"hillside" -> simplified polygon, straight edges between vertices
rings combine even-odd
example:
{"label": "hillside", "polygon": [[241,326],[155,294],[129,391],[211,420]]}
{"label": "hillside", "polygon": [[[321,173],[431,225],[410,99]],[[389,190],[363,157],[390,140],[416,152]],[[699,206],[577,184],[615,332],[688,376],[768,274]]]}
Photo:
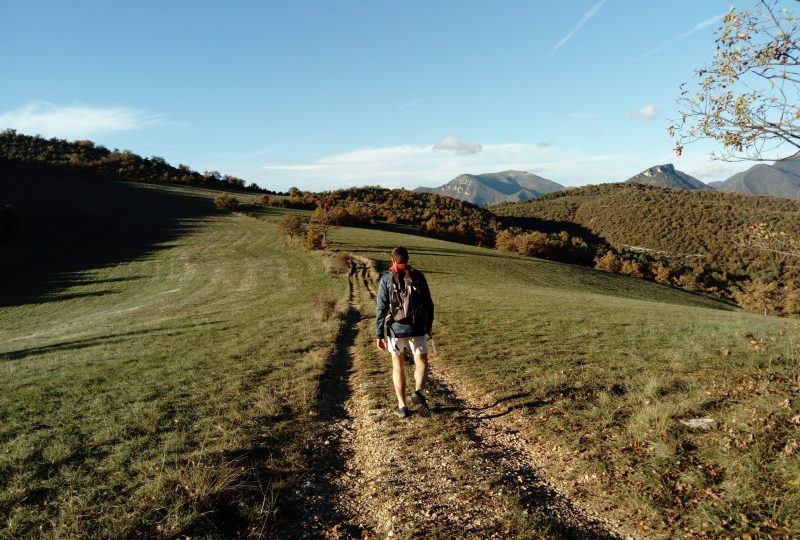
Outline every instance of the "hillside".
{"label": "hillside", "polygon": [[771,165],[765,164],[756,164],[749,169],[734,175],[716,187],[719,191],[760,195],[769,195],[794,199],[800,199],[800,160],[777,161]]}
{"label": "hillside", "polygon": [[277,497],[304,467],[302,454],[308,432],[303,421],[312,410],[317,383],[340,320],[316,318],[312,292],[341,302],[347,283],[322,271],[322,256],[286,248],[273,223],[217,211],[212,200],[219,192],[198,188],[101,179],[48,166],[17,165],[0,169],[1,194],[19,211],[21,226],[0,248],[0,331],[1,395],[0,516],[4,536],[19,538],[162,538],[182,536],[247,536],[250,526],[274,528],[275,499],[265,500],[264,485]]}
{"label": "hillside", "polygon": [[494,213],[507,219],[524,221],[528,219],[577,223],[617,247],[625,247],[662,255],[666,257],[708,266],[731,273],[768,279],[796,279],[799,274],[796,265],[780,256],[737,245],[737,241],[747,230],[748,226],[763,223],[776,230],[800,237],[800,202],[770,197],[758,197],[707,190],[675,190],[632,184],[604,184],[572,189],[521,203],[497,205],[491,208]]}
{"label": "hillside", "polygon": [[467,201],[479,206],[489,205],[507,201],[521,201],[537,197],[545,193],[549,193],[565,189],[562,185],[528,172],[510,170],[497,173],[471,174],[462,174],[449,182],[437,188],[418,188],[414,191],[433,193]]}
{"label": "hillside", "polygon": [[146,158],[127,150],[110,150],[89,140],[68,141],[63,139],[54,138],[46,139],[40,136],[30,136],[19,133],[12,129],[0,131],[0,161],[12,164],[33,164],[59,167],[63,170],[94,174],[107,178],[153,183],[187,185],[216,189],[269,194],[276,193],[260,187],[254,183],[246,184],[245,180],[234,176],[224,175],[216,171],[196,172],[187,165],[181,164],[176,168],[157,155]]}
{"label": "hillside", "polygon": [[666,164],[649,168],[625,181],[625,183],[634,183],[665,188],[680,189],[705,189],[708,187],[700,181],[689,175],[680,171],[676,170],[672,164]]}

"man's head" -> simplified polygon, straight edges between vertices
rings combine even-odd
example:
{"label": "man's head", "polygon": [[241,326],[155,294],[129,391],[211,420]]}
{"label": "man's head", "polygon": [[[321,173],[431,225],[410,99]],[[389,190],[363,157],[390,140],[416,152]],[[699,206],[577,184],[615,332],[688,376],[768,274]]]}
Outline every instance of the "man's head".
{"label": "man's head", "polygon": [[391,258],[394,263],[403,264],[407,263],[409,258],[408,250],[404,247],[397,247],[392,250],[391,254]]}

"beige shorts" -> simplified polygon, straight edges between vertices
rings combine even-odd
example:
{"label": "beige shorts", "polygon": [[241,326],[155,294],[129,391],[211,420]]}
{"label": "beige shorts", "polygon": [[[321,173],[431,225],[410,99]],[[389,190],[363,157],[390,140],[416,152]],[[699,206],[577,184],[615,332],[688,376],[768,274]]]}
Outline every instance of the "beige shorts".
{"label": "beige shorts", "polygon": [[423,335],[424,336],[402,337],[399,338],[387,336],[386,342],[388,351],[392,353],[402,353],[406,348],[414,355],[428,353],[427,336]]}

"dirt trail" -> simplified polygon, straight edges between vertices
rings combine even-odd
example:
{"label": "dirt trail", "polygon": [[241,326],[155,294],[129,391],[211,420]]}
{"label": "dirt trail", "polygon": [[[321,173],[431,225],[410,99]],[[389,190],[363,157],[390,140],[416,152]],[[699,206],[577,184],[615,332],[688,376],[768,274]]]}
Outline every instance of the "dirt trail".
{"label": "dirt trail", "polygon": [[430,419],[415,416],[402,420],[388,413],[394,399],[377,404],[369,385],[381,384],[389,395],[392,387],[386,365],[373,365],[365,352],[359,355],[358,334],[362,330],[369,336],[374,319],[361,317],[368,311],[358,306],[358,296],[375,298],[369,261],[355,258],[350,272],[350,303],[347,318],[337,344],[335,355],[322,382],[319,415],[319,436],[311,455],[312,472],[305,478],[296,509],[307,514],[304,522],[287,533],[294,538],[506,538],[510,537],[591,538],[621,538],[612,525],[578,508],[536,472],[536,457],[512,425],[504,420],[499,403],[485,403],[432,359],[429,392],[433,413]]}

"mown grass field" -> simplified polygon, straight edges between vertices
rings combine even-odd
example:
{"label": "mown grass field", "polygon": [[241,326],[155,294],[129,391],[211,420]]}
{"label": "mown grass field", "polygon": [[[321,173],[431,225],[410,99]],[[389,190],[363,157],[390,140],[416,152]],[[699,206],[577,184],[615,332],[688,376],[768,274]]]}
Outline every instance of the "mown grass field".
{"label": "mown grass field", "polygon": [[[94,189],[125,193],[124,201],[111,197],[92,207],[90,224],[78,206],[71,221],[47,219],[51,214],[24,201],[36,195],[46,210],[67,215],[70,209],[47,197],[46,191],[18,195],[17,204],[23,211],[23,237],[49,239],[44,253],[31,247],[17,259],[39,278],[29,280],[21,294],[5,296],[0,314],[0,537],[145,537],[257,535],[271,529],[283,490],[304,466],[304,445],[311,432],[309,413],[315,410],[317,380],[331,351],[340,322],[336,316],[323,320],[311,303],[312,292],[346,303],[347,280],[330,276],[324,269],[322,256],[287,247],[276,226],[268,221],[215,211],[212,192],[129,184],[87,185],[85,191],[75,183],[73,199],[99,201]],[[47,268],[36,267],[35,261],[51,261]]]}
{"label": "mown grass field", "polygon": [[[266,208],[254,217],[216,212],[211,201],[216,192],[172,187],[73,181],[67,193],[45,174],[32,189],[11,191],[11,201],[22,213],[22,229],[2,250],[4,287],[0,299],[0,527],[3,536],[87,537],[254,535],[270,532],[286,491],[306,465],[305,444],[313,436],[318,382],[339,330],[340,319],[320,317],[310,295],[317,292],[346,304],[347,282],[324,271],[324,256],[288,247],[272,222],[286,211]],[[435,369],[446,370],[513,408],[528,440],[550,457],[551,470],[572,492],[646,535],[800,535],[800,503],[798,322],[743,313],[713,299],[621,276],[395,232],[344,228],[332,231],[333,249],[373,258],[384,268],[391,248],[399,244],[411,249],[412,263],[426,272],[437,306]],[[369,371],[356,374],[357,382],[368,385],[376,411],[394,406],[386,356],[372,347],[372,336],[363,331],[355,345]],[[422,436],[457,445],[466,438],[455,423],[434,418],[417,421]],[[509,529],[521,536],[549,525],[521,511]],[[716,422],[710,431],[691,430],[678,420],[710,416]],[[462,456],[465,475],[480,474],[468,456]]]}
{"label": "mown grass field", "polygon": [[[797,452],[800,332],[799,322],[744,313],[705,297],[625,277],[420,237],[372,230],[344,228],[332,234],[338,249],[377,259],[385,269],[390,248],[404,244],[411,250],[411,262],[426,273],[437,305],[436,362],[480,390],[508,401],[524,423],[527,438],[554,456],[550,472],[574,488],[573,494],[586,498],[646,536],[738,535],[746,532],[778,536],[800,536],[800,460]],[[715,426],[707,432],[688,428],[678,420],[711,417]],[[387,360],[385,367],[385,397],[380,406],[393,406]]]}

